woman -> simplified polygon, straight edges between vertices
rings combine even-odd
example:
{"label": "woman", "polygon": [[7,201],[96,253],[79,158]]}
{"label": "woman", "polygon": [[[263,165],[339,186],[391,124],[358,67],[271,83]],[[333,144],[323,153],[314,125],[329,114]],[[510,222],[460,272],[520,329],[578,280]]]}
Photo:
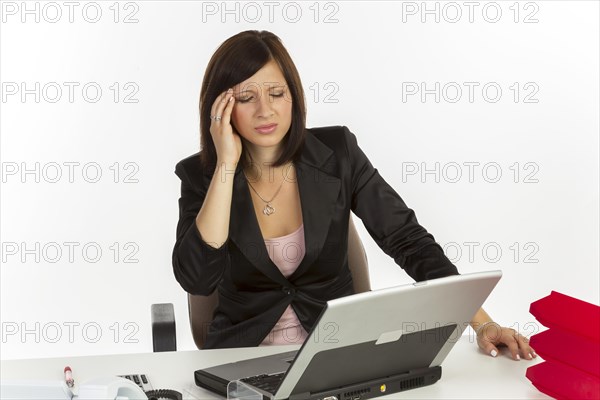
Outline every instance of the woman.
{"label": "woman", "polygon": [[[352,294],[352,277],[348,268],[347,247],[350,210],[359,217],[377,244],[417,282],[459,273],[431,235],[418,223],[414,213],[379,174],[359,147],[355,136],[344,126],[305,129],[306,110],[301,82],[295,66],[278,37],[268,31],[246,31],[229,38],[217,49],[206,69],[200,96],[201,151],[179,162],[175,170],[181,181],[180,216],[173,256],[174,275],[183,288],[191,294],[208,295],[218,288],[219,304],[205,342],[205,348],[251,346],[274,343],[302,343],[327,300]],[[477,333],[479,348],[494,357],[498,354],[497,345],[507,345],[514,360],[537,357],[527,340],[512,329],[500,327],[481,308],[470,323]]]}

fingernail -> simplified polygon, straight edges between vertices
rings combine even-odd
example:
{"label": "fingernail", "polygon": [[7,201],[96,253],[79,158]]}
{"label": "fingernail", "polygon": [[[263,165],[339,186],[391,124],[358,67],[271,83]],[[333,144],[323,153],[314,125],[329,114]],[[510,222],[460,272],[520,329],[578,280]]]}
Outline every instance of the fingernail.
{"label": "fingernail", "polygon": [[532,359],[533,358],[531,353],[528,353],[528,359]]}
{"label": "fingernail", "polygon": [[231,88],[230,88],[228,89],[228,93],[230,93],[234,90]]}
{"label": "fingernail", "polygon": [[516,356],[516,360],[520,360],[520,356],[518,353]]}
{"label": "fingernail", "polygon": [[490,353],[492,357],[496,357],[497,356],[497,352],[496,350],[492,350]]}

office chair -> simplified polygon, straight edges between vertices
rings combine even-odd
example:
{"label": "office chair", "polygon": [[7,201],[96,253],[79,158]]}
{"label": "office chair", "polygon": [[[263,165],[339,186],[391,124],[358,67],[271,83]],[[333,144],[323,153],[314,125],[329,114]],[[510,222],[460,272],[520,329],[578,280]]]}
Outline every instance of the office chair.
{"label": "office chair", "polygon": [[[214,311],[218,304],[218,293],[216,289],[212,294],[205,296],[188,294],[188,307],[190,324],[194,341],[198,349],[202,349],[209,326],[212,320]],[[353,221],[352,215],[350,215],[349,224],[348,249],[348,263],[353,279],[353,285],[356,293],[366,292],[371,290],[366,252]],[[175,327],[173,303],[152,304],[152,324],[153,346],[155,352],[176,350]]]}

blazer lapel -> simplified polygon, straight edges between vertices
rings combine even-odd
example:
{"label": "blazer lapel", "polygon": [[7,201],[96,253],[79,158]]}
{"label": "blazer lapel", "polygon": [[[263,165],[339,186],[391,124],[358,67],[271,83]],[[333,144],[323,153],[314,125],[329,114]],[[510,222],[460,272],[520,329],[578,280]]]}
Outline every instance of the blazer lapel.
{"label": "blazer lapel", "polygon": [[305,149],[300,159],[296,164],[296,170],[300,195],[303,220],[304,225],[305,255],[297,269],[288,279],[292,280],[305,272],[314,262],[321,252],[326,240],[333,214],[333,209],[339,196],[341,181],[337,174],[337,163],[332,150],[314,137],[312,133],[307,132],[305,143]]}
{"label": "blazer lapel", "polygon": [[269,257],[253,206],[251,195],[240,164],[238,164],[235,175],[233,190],[231,213],[229,231],[230,238],[238,247],[244,255],[256,268],[275,281],[285,285],[289,282],[286,279]]}
{"label": "blazer lapel", "polygon": [[238,247],[243,254],[256,268],[275,281],[285,286],[295,277],[302,274],[316,259],[323,248],[333,213],[333,208],[338,197],[341,186],[341,181],[336,175],[337,164],[332,150],[315,138],[312,133],[307,131],[303,151],[300,158],[295,164],[301,203],[305,240],[305,256],[295,272],[287,280],[269,257],[255,213],[248,185],[246,181],[240,163],[236,169],[233,190],[230,225],[230,238]]}

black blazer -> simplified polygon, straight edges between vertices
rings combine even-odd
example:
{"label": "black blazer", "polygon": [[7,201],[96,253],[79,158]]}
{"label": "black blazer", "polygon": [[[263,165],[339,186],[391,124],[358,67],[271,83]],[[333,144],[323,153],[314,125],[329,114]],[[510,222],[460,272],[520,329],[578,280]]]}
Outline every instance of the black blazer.
{"label": "black blazer", "polygon": [[348,266],[347,249],[349,214],[351,210],[361,219],[369,233],[382,250],[391,257],[414,279],[418,281],[458,274],[457,270],[431,235],[418,223],[414,213],[394,190],[379,174],[359,147],[355,135],[342,125],[307,129],[301,157],[295,164],[301,203],[305,238],[305,256],[295,272],[287,280],[269,257],[254,210],[249,189],[239,163],[236,168],[234,178],[228,240],[218,249],[209,245],[202,239],[194,220],[201,207],[212,176],[202,168],[197,153],[180,161],[174,170],[181,180],[180,212],[173,255],[174,275],[184,290],[191,294],[208,295],[218,288],[219,304],[207,333],[205,348],[257,346],[266,336],[290,303],[304,328],[310,331],[327,300],[353,294],[352,278]]}

